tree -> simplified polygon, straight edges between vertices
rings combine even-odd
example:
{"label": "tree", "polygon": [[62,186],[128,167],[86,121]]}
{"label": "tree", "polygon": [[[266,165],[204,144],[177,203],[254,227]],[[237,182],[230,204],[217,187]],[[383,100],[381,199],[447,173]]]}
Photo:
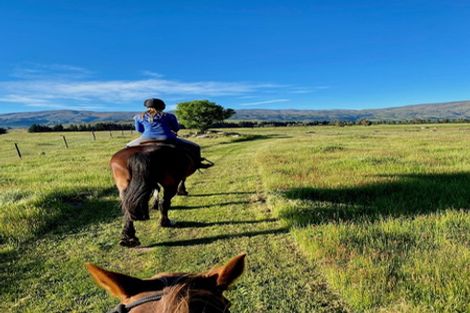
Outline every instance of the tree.
{"label": "tree", "polygon": [[63,131],[64,129],[63,125],[61,124],[56,124],[58,125],[54,125],[54,128],[53,126],[52,131],[57,132]]}
{"label": "tree", "polygon": [[362,119],[356,122],[358,123],[355,124],[365,126],[369,126],[373,123],[367,119]]}
{"label": "tree", "polygon": [[51,132],[52,130],[52,128],[48,126],[44,125],[37,124],[33,124],[29,127],[28,132],[32,133],[37,132]]}
{"label": "tree", "polygon": [[0,134],[6,134],[7,133],[7,129],[3,128],[0,128]]}
{"label": "tree", "polygon": [[193,128],[198,129],[201,133],[204,132],[215,123],[221,122],[235,114],[234,109],[224,109],[222,106],[207,100],[193,100],[193,101],[178,103],[176,110],[176,114],[180,122],[187,128]]}

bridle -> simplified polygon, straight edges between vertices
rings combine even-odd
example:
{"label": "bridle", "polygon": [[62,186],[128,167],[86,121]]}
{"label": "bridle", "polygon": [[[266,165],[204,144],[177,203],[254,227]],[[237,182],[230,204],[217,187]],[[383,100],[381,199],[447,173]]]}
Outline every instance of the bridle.
{"label": "bridle", "polygon": [[[151,302],[155,302],[161,300],[164,295],[164,292],[160,292],[157,294],[151,295],[143,297],[129,304],[125,304],[121,303],[111,310],[107,312],[109,313],[128,313],[133,309],[143,304]],[[222,312],[229,312],[225,310],[226,309],[221,310],[221,306],[219,306],[220,303],[216,304],[208,302],[205,303],[215,308],[220,310]],[[223,307],[227,307],[223,304],[222,305]]]}
{"label": "bridle", "polygon": [[121,303],[115,307],[115,308],[108,312],[109,313],[127,313],[134,308],[141,305],[146,303],[158,301],[162,298],[164,294],[163,293],[159,293],[159,294],[143,297],[129,304],[123,304]]}
{"label": "bridle", "polygon": [[121,303],[107,313],[127,313],[131,310],[143,304],[151,302],[155,302],[161,300],[165,294],[163,291],[164,287],[168,287],[173,285],[178,282],[184,281],[185,277],[183,278],[170,279],[166,278],[167,279],[161,278],[157,280],[161,283],[162,291],[156,291],[156,293],[151,295],[145,296],[133,302],[126,304]]}

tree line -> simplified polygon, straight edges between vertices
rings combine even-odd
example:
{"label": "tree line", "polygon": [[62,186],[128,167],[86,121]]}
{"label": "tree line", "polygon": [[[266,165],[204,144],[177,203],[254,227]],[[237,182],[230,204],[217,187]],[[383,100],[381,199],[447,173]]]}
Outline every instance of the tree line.
{"label": "tree line", "polygon": [[[423,119],[407,120],[401,120],[393,121],[387,120],[371,121],[366,119],[362,119],[357,121],[342,121],[338,120],[330,121],[326,120],[322,121],[239,121],[229,122],[225,121],[221,122],[216,122],[210,125],[211,128],[251,128],[274,127],[308,126],[336,126],[340,127],[358,125],[366,126],[387,124],[391,125],[412,124],[454,123],[470,123],[470,119],[457,119],[453,120],[449,119],[433,119],[427,120]],[[32,133],[39,132],[64,132],[71,131],[75,132],[80,131],[103,131],[126,130],[134,130],[134,125],[130,124],[108,123],[98,123],[96,124],[72,124],[68,126],[64,126],[61,124],[51,126],[36,124],[31,125],[28,131]],[[7,129],[0,129],[0,134],[6,133]],[[180,125],[183,130],[186,125]]]}
{"label": "tree line", "polygon": [[375,125],[380,125],[387,124],[385,125],[428,124],[432,124],[436,123],[440,124],[445,123],[470,123],[470,119],[424,119],[402,120],[375,120],[361,119],[356,121],[334,120],[312,121],[241,121],[227,122],[227,121],[215,123],[210,127],[215,128],[242,128],[271,127],[305,126],[336,126],[340,127],[358,125],[366,126]]}
{"label": "tree line", "polygon": [[134,124],[128,124],[114,123],[108,122],[110,123],[83,124],[73,124],[66,126],[61,125],[63,124],[58,124],[51,126],[44,125],[38,124],[34,124],[29,127],[28,132],[32,133],[41,132],[58,132],[71,131],[75,132],[80,131],[102,131],[125,130],[134,130]]}

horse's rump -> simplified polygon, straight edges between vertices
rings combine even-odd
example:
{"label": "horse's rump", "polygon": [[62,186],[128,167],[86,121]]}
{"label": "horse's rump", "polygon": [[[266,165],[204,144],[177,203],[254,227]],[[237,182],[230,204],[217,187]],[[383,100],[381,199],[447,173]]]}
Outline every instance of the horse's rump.
{"label": "horse's rump", "polygon": [[[112,157],[110,161],[110,165],[114,172],[114,168],[124,169],[128,169],[128,161],[131,156],[140,153],[148,154],[151,159],[167,165],[165,167],[170,168],[176,166],[181,169],[181,168],[185,169],[184,173],[185,177],[190,176],[196,169],[196,163],[194,158],[189,151],[172,143],[156,141],[149,141],[137,146],[127,147],[116,152]],[[159,153],[162,157],[158,157]]]}
{"label": "horse's rump", "polygon": [[164,189],[171,188],[176,188],[181,180],[192,174],[196,169],[193,161],[184,150],[179,148],[171,144],[164,143],[160,144],[149,144],[126,148],[119,151],[112,157],[111,164],[113,175],[121,195],[121,204],[124,213],[129,215],[132,220],[145,220],[149,219],[149,212],[148,201],[153,191],[157,188],[157,184],[162,185]]}

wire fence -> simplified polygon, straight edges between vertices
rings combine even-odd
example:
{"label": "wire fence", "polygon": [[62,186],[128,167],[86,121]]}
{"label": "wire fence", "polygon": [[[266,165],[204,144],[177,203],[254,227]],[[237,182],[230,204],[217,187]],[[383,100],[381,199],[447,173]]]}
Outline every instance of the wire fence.
{"label": "wire fence", "polygon": [[73,153],[74,150],[81,149],[109,149],[114,152],[120,147],[124,147],[126,143],[138,135],[136,132],[127,130],[79,132],[66,132],[62,133],[58,132],[46,133],[29,133],[25,131],[14,130],[7,134],[0,136],[0,163],[16,160],[26,160],[37,157],[52,156],[65,153]]}

